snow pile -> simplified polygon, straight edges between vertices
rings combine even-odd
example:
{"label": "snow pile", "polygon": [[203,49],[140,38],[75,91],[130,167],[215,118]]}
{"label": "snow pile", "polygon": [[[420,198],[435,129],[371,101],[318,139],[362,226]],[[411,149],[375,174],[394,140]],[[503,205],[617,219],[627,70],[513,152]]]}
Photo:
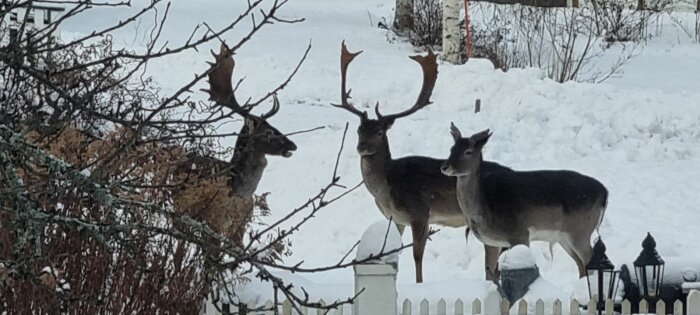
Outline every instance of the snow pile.
{"label": "snow pile", "polygon": [[[401,236],[394,223],[388,220],[381,220],[369,226],[363,234],[357,249],[356,256],[356,261],[365,260],[371,257],[375,257],[387,252],[401,248],[402,244]],[[375,263],[389,264],[398,265],[399,257],[400,252],[396,252],[376,259],[371,259],[370,262]]]}
{"label": "snow pile", "polygon": [[498,261],[501,270],[512,270],[533,268],[536,267],[535,259],[530,248],[524,245],[516,245],[510,249],[503,252],[500,256]]}

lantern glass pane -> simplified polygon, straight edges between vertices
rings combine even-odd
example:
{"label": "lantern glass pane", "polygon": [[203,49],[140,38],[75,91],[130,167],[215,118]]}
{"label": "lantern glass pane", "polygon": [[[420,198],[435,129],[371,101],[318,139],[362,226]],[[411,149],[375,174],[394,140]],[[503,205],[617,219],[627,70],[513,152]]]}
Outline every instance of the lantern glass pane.
{"label": "lantern glass pane", "polygon": [[[587,270],[588,275],[587,278],[590,297],[598,296],[600,292],[603,294],[599,298],[605,300],[609,298],[613,298],[612,294],[614,294],[612,285],[613,286],[615,282],[615,273],[611,270]],[[600,283],[600,288],[602,288],[602,291],[599,291],[599,281]]]}
{"label": "lantern glass pane", "polygon": [[647,286],[646,276],[645,271],[645,267],[643,266],[635,266],[635,273],[637,284],[637,286],[639,290],[640,295],[645,296],[646,296]]}
{"label": "lantern glass pane", "polygon": [[591,269],[587,270],[587,279],[589,292],[589,296],[592,300],[594,298],[593,297],[597,295],[597,289],[598,275],[597,277],[598,271],[596,270],[589,270]]}
{"label": "lantern glass pane", "polygon": [[619,281],[619,271],[611,271],[609,279],[610,279],[609,284],[609,290],[608,294],[609,298],[613,300],[614,303],[617,293]]}
{"label": "lantern glass pane", "polygon": [[659,288],[660,280],[659,278],[660,274],[660,270],[658,265],[652,265],[650,266],[645,266],[645,271],[647,279],[647,292],[650,297],[656,297]]}

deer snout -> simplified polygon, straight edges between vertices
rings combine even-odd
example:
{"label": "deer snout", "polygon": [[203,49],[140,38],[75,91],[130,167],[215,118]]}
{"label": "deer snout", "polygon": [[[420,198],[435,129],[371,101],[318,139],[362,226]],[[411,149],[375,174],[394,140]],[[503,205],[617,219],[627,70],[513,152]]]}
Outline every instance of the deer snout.
{"label": "deer snout", "polygon": [[450,176],[454,173],[454,169],[452,167],[449,163],[446,162],[441,165],[441,172],[446,175],[449,176]]}
{"label": "deer snout", "polygon": [[282,155],[283,156],[287,158],[291,157],[293,154],[292,152],[297,150],[297,147],[295,143],[291,141],[288,141],[285,145]]}
{"label": "deer snout", "polygon": [[371,147],[364,142],[359,142],[356,148],[358,153],[362,156],[368,156],[372,155],[376,153],[375,151],[371,149]]}

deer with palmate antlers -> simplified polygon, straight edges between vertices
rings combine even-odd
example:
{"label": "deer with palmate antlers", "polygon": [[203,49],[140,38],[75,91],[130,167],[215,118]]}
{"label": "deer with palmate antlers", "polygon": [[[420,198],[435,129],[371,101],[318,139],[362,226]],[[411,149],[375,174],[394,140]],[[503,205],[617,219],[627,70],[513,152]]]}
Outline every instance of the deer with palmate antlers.
{"label": "deer with palmate antlers", "polygon": [[228,176],[229,195],[229,203],[233,208],[223,213],[206,213],[207,209],[203,209],[203,217],[214,230],[232,239],[236,243],[241,244],[246,225],[250,220],[255,203],[254,194],[261,179],[267,164],[266,155],[276,156],[291,157],[293,152],[297,149],[296,145],[281,132],[269,124],[267,120],[277,113],[280,107],[279,100],[273,94],[273,108],[268,112],[259,116],[252,114],[250,106],[241,106],[236,99],[231,82],[235,63],[228,48],[223,43],[218,55],[212,52],[215,58],[215,63],[210,63],[213,68],[209,75],[209,89],[204,90],[217,105],[231,110],[244,118],[244,123],[238,135],[231,161],[226,162],[210,157],[191,155],[182,167],[199,170],[195,173],[199,179],[225,174]]}
{"label": "deer with palmate antlers", "polygon": [[[386,218],[394,221],[402,234],[406,225],[411,227],[413,243],[413,254],[417,283],[422,283],[422,260],[429,232],[429,224],[433,223],[451,227],[462,227],[467,225],[467,220],[460,209],[455,188],[456,180],[441,173],[440,167],[444,161],[427,157],[411,156],[392,160],[386,133],[397,119],[409,116],[431,103],[430,99],[437,77],[437,66],[436,57],[430,50],[427,56],[415,56],[409,57],[419,63],[423,71],[423,85],[415,104],[409,109],[393,115],[383,115],[375,108],[377,119],[370,119],[365,111],[360,111],[350,103],[350,91],[346,89],[346,77],[348,66],[360,52],[350,53],[343,42],[341,50],[341,104],[332,104],[333,106],[347,110],[360,118],[357,149],[361,157],[361,171],[365,186],[375,199],[375,203]],[[467,226],[465,236],[470,231]]]}
{"label": "deer with palmate antlers", "polygon": [[[457,178],[457,192],[460,207],[469,220],[469,224],[476,237],[487,245],[504,248],[520,244],[529,245],[530,241],[537,240],[560,244],[578,266],[580,277],[584,277],[586,273],[585,265],[589,262],[592,254],[591,237],[602,221],[607,203],[608,191],[600,182],[595,179],[576,172],[560,170],[516,171],[496,163],[483,161],[482,150],[491,135],[490,131],[486,130],[464,138],[458,128],[452,123],[451,132],[455,142],[449,157],[442,166],[442,173]],[[499,251],[493,250],[486,253],[486,263],[496,272]]]}

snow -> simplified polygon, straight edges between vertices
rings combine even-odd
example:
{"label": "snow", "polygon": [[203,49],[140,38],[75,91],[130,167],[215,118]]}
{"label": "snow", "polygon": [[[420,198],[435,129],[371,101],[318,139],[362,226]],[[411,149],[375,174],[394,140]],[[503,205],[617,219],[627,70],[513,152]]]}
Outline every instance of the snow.
{"label": "snow", "polygon": [[522,245],[516,245],[510,249],[503,252],[500,256],[498,261],[499,265],[502,270],[512,270],[533,268],[536,267],[535,259],[529,247]]}
{"label": "snow", "polygon": [[561,288],[540,277],[538,278],[530,285],[529,290],[525,295],[511,306],[510,314],[518,314],[518,305],[521,300],[524,300],[528,302],[528,314],[534,314],[537,300],[540,299],[544,302],[545,308],[545,314],[553,314],[552,306],[557,299],[562,302],[562,310],[568,310],[571,298],[569,294],[562,291]]}
{"label": "snow", "polygon": [[[463,66],[441,63],[432,105],[407,118],[398,120],[388,134],[393,156],[422,155],[445,159],[452,142],[448,127],[452,120],[466,133],[490,128],[494,134],[484,150],[485,158],[522,170],[547,169],[570,169],[592,176],[604,183],[611,194],[600,232],[606,243],[611,261],[617,266],[636,259],[647,231],[655,236],[661,256],[667,261],[678,259],[700,262],[700,207],[697,202],[700,180],[700,91],[697,86],[700,76],[700,45],[692,42],[669,18],[661,18],[661,35],[642,45],[637,55],[623,68],[624,74],[600,84],[570,82],[559,84],[546,78],[539,69],[514,69],[506,73],[493,68],[486,60],[472,60]],[[350,66],[347,80],[357,107],[368,107],[378,101],[383,113],[399,112],[414,103],[422,81],[419,67],[406,56],[416,54],[415,49],[383,30],[373,27],[380,18],[390,18],[394,0],[292,0],[279,12],[283,18],[306,17],[306,22],[289,25],[272,24],[237,52],[235,80],[246,77],[237,92],[241,99],[261,96],[289,74],[311,39],[312,50],[297,76],[279,95],[281,110],[270,122],[280,130],[287,133],[326,125],[324,130],[291,136],[299,148],[291,159],[271,158],[257,192],[273,192],[267,199],[273,211],[268,223],[280,218],[328,183],[345,123],[349,121],[352,129],[359,125],[355,116],[328,105],[339,100],[340,83],[338,65],[340,42],[345,39],[351,51],[365,50]],[[446,299],[468,298],[473,287],[464,283],[484,283],[483,247],[472,235],[466,246],[463,229],[442,228],[428,243],[422,264],[425,283],[416,286],[411,249],[400,254],[398,279],[400,292],[411,292],[417,296],[440,296]],[[303,260],[306,267],[334,264],[350,249],[367,227],[383,217],[369,192],[362,187],[319,213],[291,238],[293,255],[284,261],[291,266]],[[184,42],[195,24],[207,20],[214,28],[230,21],[246,2],[215,0],[204,5],[194,1],[173,1],[164,36],[173,43]],[[554,284],[563,297],[587,295],[585,280],[579,280],[576,265],[559,245],[550,256],[547,243],[533,242],[530,247],[544,280]],[[219,44],[212,45],[155,62],[146,70],[165,91],[173,91],[207,68],[208,52]],[[352,296],[352,268],[328,272],[309,274],[277,273],[319,297]],[[359,156],[353,149],[357,140],[355,133],[349,131],[345,151],[341,154],[338,172],[343,184],[350,186],[361,181]],[[105,15],[98,9],[65,26],[65,32],[87,33],[121,17],[113,12]],[[134,35],[134,26],[113,36],[118,44],[140,49],[144,36]],[[267,298],[267,282],[254,287],[255,280],[241,294],[253,298]],[[222,125],[222,132],[238,131],[240,121]],[[476,98],[482,99],[482,111],[475,115],[472,107]],[[224,38],[231,44],[241,35],[242,29]],[[221,139],[224,145],[233,146],[235,139]],[[410,231],[403,234],[403,243],[410,243]],[[205,94],[192,94],[193,99],[205,100]],[[145,19],[138,29],[143,30],[151,19]]]}
{"label": "snow", "polygon": [[[381,220],[369,226],[362,236],[356,252],[356,261],[366,260],[371,257],[375,257],[388,252],[401,248],[402,244],[401,236],[398,230],[394,224],[388,220]],[[399,253],[394,253],[375,259],[369,261],[373,263],[394,264],[398,264],[399,258]]]}

